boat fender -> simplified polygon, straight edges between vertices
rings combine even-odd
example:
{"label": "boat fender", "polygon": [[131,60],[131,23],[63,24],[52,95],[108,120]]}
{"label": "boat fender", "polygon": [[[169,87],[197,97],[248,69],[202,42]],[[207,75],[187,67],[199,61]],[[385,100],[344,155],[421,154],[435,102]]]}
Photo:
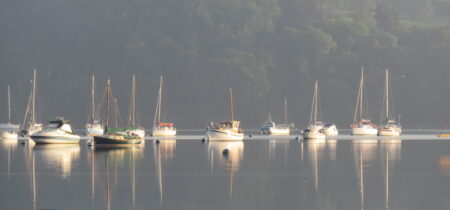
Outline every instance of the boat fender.
{"label": "boat fender", "polygon": [[223,155],[228,155],[230,151],[230,149],[229,148],[225,148],[223,151]]}

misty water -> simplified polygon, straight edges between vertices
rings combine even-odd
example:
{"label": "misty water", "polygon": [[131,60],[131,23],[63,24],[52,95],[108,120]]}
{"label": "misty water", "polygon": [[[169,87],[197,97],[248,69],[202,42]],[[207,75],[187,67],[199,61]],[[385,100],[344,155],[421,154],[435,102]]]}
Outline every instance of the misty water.
{"label": "misty water", "polygon": [[[241,142],[201,142],[199,137],[181,136],[176,140],[161,140],[158,145],[150,138],[142,148],[127,148],[95,149],[85,145],[88,140],[84,140],[78,145],[43,145],[21,144],[16,141],[0,141],[0,209],[218,209],[408,209],[450,209],[450,141],[436,138],[430,134],[418,136],[405,136],[404,140],[394,139],[352,139],[343,137],[336,140],[314,141],[297,141],[293,135],[285,139],[256,136]],[[221,152],[226,148],[231,150],[227,156]]]}

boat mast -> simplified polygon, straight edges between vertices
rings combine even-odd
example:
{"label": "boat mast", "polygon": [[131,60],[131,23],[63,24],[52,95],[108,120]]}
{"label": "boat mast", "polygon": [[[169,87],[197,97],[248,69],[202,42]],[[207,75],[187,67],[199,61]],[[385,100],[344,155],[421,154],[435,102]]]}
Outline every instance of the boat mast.
{"label": "boat mast", "polygon": [[10,87],[8,84],[8,124],[12,123],[11,122],[11,100],[10,91]]}
{"label": "boat mast", "polygon": [[132,80],[132,89],[130,109],[129,124],[130,127],[135,127],[135,97],[136,93],[135,80],[135,76],[133,73]]}
{"label": "boat mast", "polygon": [[92,75],[92,81],[91,98],[91,107],[92,105],[91,110],[92,108],[91,112],[91,116],[92,122],[93,123],[95,119],[95,75]]}
{"label": "boat mast", "polygon": [[105,134],[107,130],[109,125],[109,119],[110,103],[110,79],[107,80],[106,98],[106,125]]}
{"label": "boat mast", "polygon": [[360,104],[359,102],[360,108],[360,114],[359,119],[361,120],[363,117],[363,103],[364,97],[363,99],[364,95],[363,96],[364,92],[364,70],[362,66],[361,80],[360,89],[361,89],[360,94]]}
{"label": "boat mast", "polygon": [[235,120],[234,119],[234,115],[233,104],[233,99],[232,90],[231,88],[229,89],[230,93],[230,107],[231,121]]}
{"label": "boat mast", "polygon": [[154,127],[155,127],[160,124],[161,105],[162,92],[162,88],[163,78],[161,74],[160,81],[160,86],[158,96],[156,108],[154,122]]}
{"label": "boat mast", "polygon": [[315,124],[317,121],[317,104],[318,98],[317,94],[318,88],[318,83],[316,79],[315,84],[315,85],[313,97],[311,108],[310,121],[309,123],[311,124]]}
{"label": "boat mast", "polygon": [[284,104],[284,108],[285,114],[284,112],[285,117],[284,115],[285,119],[285,124],[287,125],[288,124],[287,113],[287,100],[285,97]]}
{"label": "boat mast", "polygon": [[31,124],[35,124],[35,108],[36,92],[36,69],[34,69],[33,74],[33,83],[32,100],[32,107],[31,112],[32,110],[31,120]]}
{"label": "boat mast", "polygon": [[389,76],[388,69],[386,69],[385,75],[386,79],[385,84],[385,96],[386,98],[385,105],[386,112],[385,115],[387,121],[389,117]]}
{"label": "boat mast", "polygon": [[361,72],[361,77],[360,81],[359,86],[357,97],[357,101],[355,109],[354,118],[353,124],[354,123],[356,123],[362,119],[362,107],[363,89],[363,82],[364,75],[363,77],[364,71],[363,66]]}

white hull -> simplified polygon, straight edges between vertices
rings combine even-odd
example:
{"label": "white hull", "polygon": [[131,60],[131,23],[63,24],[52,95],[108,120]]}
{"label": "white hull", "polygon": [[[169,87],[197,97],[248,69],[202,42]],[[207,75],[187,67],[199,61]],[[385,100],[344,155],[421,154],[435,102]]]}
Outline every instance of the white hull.
{"label": "white hull", "polygon": [[339,134],[338,130],[324,130],[324,135],[329,136],[338,136]]}
{"label": "white hull", "polygon": [[140,138],[145,138],[145,130],[141,129],[131,129],[133,130],[129,130],[129,134],[130,133],[139,137]]}
{"label": "white hull", "polygon": [[153,129],[152,132],[152,136],[176,136],[176,130],[164,129]]}
{"label": "white hull", "polygon": [[89,136],[99,136],[104,134],[104,129],[102,128],[86,128],[85,134]]}
{"label": "white hull", "polygon": [[260,131],[264,134],[279,135],[289,135],[290,133],[290,129],[288,128],[269,128],[267,129],[263,129]]}
{"label": "white hull", "polygon": [[219,131],[214,129],[210,129],[206,131],[206,133],[207,139],[210,141],[242,141],[244,138],[244,134],[242,133],[237,133],[230,131]]}
{"label": "white hull", "polygon": [[303,138],[306,139],[325,139],[326,137],[323,133],[317,132],[307,132],[303,134]]}
{"label": "white hull", "polygon": [[37,144],[78,144],[81,138],[77,135],[68,134],[61,130],[46,131],[44,130],[45,131],[37,132],[29,137]]}
{"label": "white hull", "polygon": [[400,136],[401,134],[401,130],[391,129],[380,129],[379,134],[381,136]]}
{"label": "white hull", "polygon": [[4,131],[1,134],[1,138],[6,139],[16,139],[18,138],[18,134],[16,132]]}
{"label": "white hull", "polygon": [[370,128],[365,127],[361,128],[352,128],[352,135],[356,136],[357,135],[376,136],[378,132],[379,131],[375,128]]}

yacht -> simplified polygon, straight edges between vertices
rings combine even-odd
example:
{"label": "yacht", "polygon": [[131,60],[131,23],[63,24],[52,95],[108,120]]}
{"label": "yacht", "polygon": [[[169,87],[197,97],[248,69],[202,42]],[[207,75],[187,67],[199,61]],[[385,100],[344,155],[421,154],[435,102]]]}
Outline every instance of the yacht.
{"label": "yacht", "polygon": [[289,135],[290,133],[290,129],[287,120],[287,102],[285,98],[285,124],[279,124],[277,125],[271,118],[269,113],[269,115],[268,119],[263,125],[260,129],[261,133],[263,134],[282,135]]}
{"label": "yacht", "polygon": [[62,118],[57,118],[56,120],[50,121],[47,127],[41,131],[34,133],[30,136],[33,141],[37,144],[78,144],[80,140],[80,137],[74,133],[70,123],[70,121],[65,120]]}
{"label": "yacht", "polygon": [[173,123],[161,122],[161,118],[162,98],[162,90],[163,78],[161,75],[160,80],[160,86],[158,96],[154,120],[154,124],[152,130],[152,136],[175,136],[176,134],[176,128],[175,128]]}
{"label": "yacht", "polygon": [[221,122],[217,125],[212,124],[211,122],[211,126],[207,128],[206,132],[206,136],[207,140],[212,141],[242,141],[244,138],[244,134],[242,130],[239,126],[240,126],[240,121],[238,121],[234,120],[233,107],[233,100],[232,91],[230,88],[230,104],[231,120],[229,121],[225,121]]}
{"label": "yacht", "polygon": [[316,80],[315,85],[313,97],[313,100],[311,108],[310,120],[308,128],[304,129],[302,134],[304,139],[325,139],[326,135],[325,134],[321,132],[324,126],[323,122],[318,121],[318,105],[319,101],[318,90],[318,83]]}
{"label": "yacht", "polygon": [[136,88],[135,75],[133,75],[132,80],[132,89],[130,106],[129,121],[128,125],[129,127],[127,130],[130,134],[143,138],[145,137],[145,131],[141,126],[137,125],[136,120]]}
{"label": "yacht", "polygon": [[86,124],[85,129],[85,135],[92,136],[96,136],[101,135],[104,133],[104,129],[102,123],[97,119],[97,115],[95,101],[95,75],[92,75],[92,79],[91,96],[91,117],[90,122]]}
{"label": "yacht", "polygon": [[389,102],[389,71],[390,70],[386,69],[385,76],[385,88],[383,104],[384,113],[382,113],[383,118],[384,116],[384,121],[379,128],[379,132],[378,135],[381,136],[400,136],[402,131],[401,127],[400,122],[398,122],[390,116],[389,107],[390,106]]}
{"label": "yacht", "polygon": [[351,134],[354,135],[365,135],[372,136],[377,135],[378,131],[376,127],[371,121],[367,115],[368,115],[365,111],[367,110],[366,105],[367,107],[367,102],[365,96],[364,97],[365,92],[364,77],[364,69],[362,69],[361,72],[361,76],[358,93],[357,101],[353,123],[351,126],[352,129]]}
{"label": "yacht", "polygon": [[0,124],[1,136],[1,138],[6,139],[17,139],[18,137],[17,131],[19,130],[20,125],[14,124],[11,123],[11,100],[10,87],[8,84],[8,123],[2,124]]}
{"label": "yacht", "polygon": [[41,131],[43,126],[41,123],[37,123],[36,116],[35,105],[36,107],[36,69],[34,69],[33,73],[32,88],[27,107],[25,115],[25,119],[23,124],[21,134],[24,136],[30,136],[35,133]]}

